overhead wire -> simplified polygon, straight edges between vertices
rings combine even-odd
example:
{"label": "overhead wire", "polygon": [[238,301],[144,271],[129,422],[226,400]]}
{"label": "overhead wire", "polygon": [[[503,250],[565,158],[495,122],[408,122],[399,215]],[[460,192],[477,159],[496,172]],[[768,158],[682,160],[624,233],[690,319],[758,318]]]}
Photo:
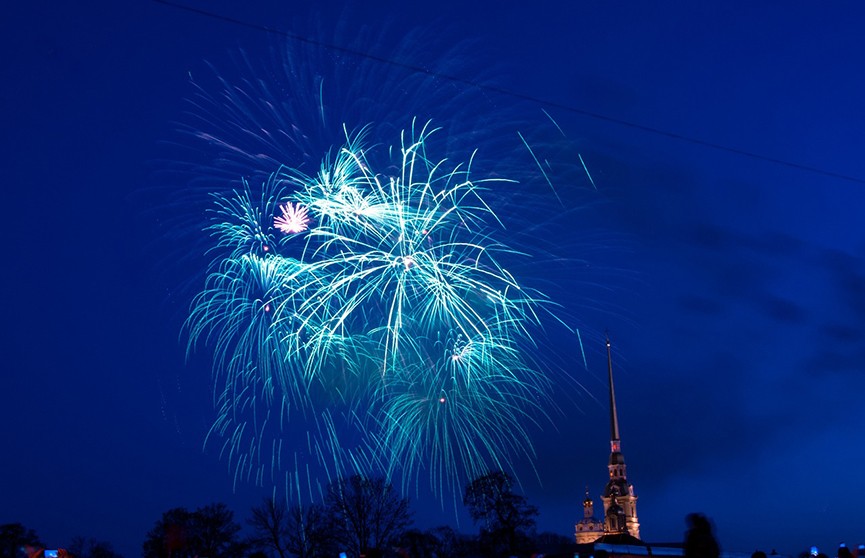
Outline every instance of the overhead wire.
{"label": "overhead wire", "polygon": [[495,85],[487,84],[449,74],[437,72],[424,67],[380,56],[367,52],[330,43],[285,30],[243,20],[204,9],[178,3],[171,0],[152,0],[153,2],[201,16],[246,28],[276,35],[295,41],[362,58],[469,87],[526,101],[604,122],[610,123],[663,137],[745,157],[823,176],[861,184],[865,184],[865,178],[858,177],[792,161],[769,156],[671,131],[607,115],[559,102],[546,100],[539,97]]}

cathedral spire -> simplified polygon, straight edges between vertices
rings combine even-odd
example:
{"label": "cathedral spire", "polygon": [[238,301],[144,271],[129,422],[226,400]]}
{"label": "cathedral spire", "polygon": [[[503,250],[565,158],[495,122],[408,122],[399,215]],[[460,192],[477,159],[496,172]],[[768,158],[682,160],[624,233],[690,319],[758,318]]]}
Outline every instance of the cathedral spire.
{"label": "cathedral spire", "polygon": [[606,340],[606,344],[608,360],[608,373],[609,387],[610,409],[611,439],[611,452],[620,452],[621,444],[620,440],[618,422],[615,395],[613,377],[611,351],[611,343],[608,334]]}
{"label": "cathedral spire", "polygon": [[609,474],[609,480],[602,495],[605,508],[604,531],[608,534],[626,533],[639,539],[639,523],[636,511],[636,503],[637,497],[634,493],[633,486],[627,480],[626,468],[624,456],[621,451],[621,443],[618,422],[612,367],[611,345],[608,334],[606,340],[608,363],[608,373],[610,396],[611,452],[608,468]]}
{"label": "cathedral spire", "polygon": [[639,539],[640,533],[636,505],[638,498],[627,478],[625,460],[622,454],[613,377],[611,347],[611,342],[607,333],[606,343],[608,363],[611,451],[608,466],[609,478],[601,495],[604,513],[600,521],[593,518],[593,504],[588,492],[583,503],[585,517],[575,524],[575,541],[581,544],[599,541],[604,535],[627,535]]}

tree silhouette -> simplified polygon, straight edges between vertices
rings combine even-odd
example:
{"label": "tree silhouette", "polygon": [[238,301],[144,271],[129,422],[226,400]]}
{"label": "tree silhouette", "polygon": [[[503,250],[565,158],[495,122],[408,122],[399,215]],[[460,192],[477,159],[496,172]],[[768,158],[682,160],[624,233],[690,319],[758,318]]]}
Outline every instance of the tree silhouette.
{"label": "tree silhouette", "polygon": [[435,557],[440,558],[476,558],[481,555],[478,537],[456,532],[452,526],[444,525],[421,531],[414,529],[405,532],[399,543],[399,556],[409,556],[413,558]]}
{"label": "tree silhouette", "polygon": [[469,554],[465,548],[473,539],[469,539],[466,535],[462,535],[456,532],[451,526],[443,525],[429,530],[428,533],[432,534],[436,540],[436,556],[452,558]]}
{"label": "tree silhouette", "polygon": [[161,518],[148,533],[143,544],[142,553],[144,558],[191,558],[195,554],[191,552],[189,539],[192,529],[192,513],[182,507],[174,508],[163,513]]}
{"label": "tree silhouette", "polygon": [[219,558],[243,558],[248,546],[237,537],[241,528],[233,519],[233,513],[224,503],[216,503],[199,508],[194,512],[190,512],[184,508],[175,508],[163,513],[162,517],[148,533],[142,547],[144,558],[192,558],[196,557]]}
{"label": "tree silhouette", "polygon": [[198,509],[193,515],[193,527],[191,541],[193,547],[196,551],[197,556],[211,558],[243,558],[246,552],[247,547],[238,537],[242,527],[233,521],[233,512],[223,503],[214,503]]}
{"label": "tree silhouette", "polygon": [[512,489],[512,477],[504,471],[495,471],[479,477],[469,483],[465,489],[464,502],[475,524],[481,523],[480,544],[493,555],[516,554],[526,546],[529,536],[535,525],[535,518],[538,514],[538,508],[527,503],[524,496],[514,493]]}
{"label": "tree silhouette", "polygon": [[21,523],[9,523],[0,525],[0,558],[15,558],[19,556],[19,548],[27,546],[40,547],[44,546],[35,532],[31,529],[25,528]]}
{"label": "tree silhouette", "polygon": [[317,558],[333,555],[332,546],[328,531],[328,522],[324,508],[319,505],[312,504],[305,507],[298,505],[289,508],[287,526],[287,549],[290,553],[298,558]]}
{"label": "tree silhouette", "polygon": [[123,558],[120,554],[116,552],[110,543],[103,541],[99,541],[93,538],[78,537],[74,537],[67,548],[67,553],[74,558]]}
{"label": "tree silhouette", "polygon": [[278,557],[294,556],[300,558],[317,558],[330,555],[328,527],[324,510],[320,505],[311,505],[303,507],[298,505],[288,509],[282,500],[278,502],[268,497],[261,505],[252,509],[252,515],[248,522],[256,533],[252,541],[259,546],[275,551]]}
{"label": "tree silhouette", "polygon": [[287,550],[287,511],[285,506],[281,501],[277,502],[272,498],[266,498],[261,505],[251,509],[251,517],[247,522],[252,527],[254,534],[252,541],[257,546],[275,551],[278,558],[286,558]]}
{"label": "tree silhouette", "polygon": [[410,529],[403,534],[398,543],[401,552],[412,558],[433,558],[439,556],[446,556],[441,551],[439,539],[433,531],[422,531],[418,529]]}
{"label": "tree silhouette", "polygon": [[339,551],[346,551],[350,555],[372,558],[381,556],[387,549],[395,544],[412,522],[408,499],[399,497],[392,485],[381,478],[370,479],[359,474],[332,482],[328,487],[325,501],[325,505],[334,541],[340,545]]}

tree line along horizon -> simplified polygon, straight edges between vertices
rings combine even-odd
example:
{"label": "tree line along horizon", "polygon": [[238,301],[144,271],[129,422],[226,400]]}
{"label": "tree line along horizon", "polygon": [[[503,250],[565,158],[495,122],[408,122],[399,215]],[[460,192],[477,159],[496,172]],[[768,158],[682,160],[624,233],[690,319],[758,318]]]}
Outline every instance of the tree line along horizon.
{"label": "tree line along horizon", "polygon": [[[192,511],[180,506],[165,511],[145,536],[142,546],[142,558],[323,558],[327,557],[402,558],[462,558],[530,555],[542,551],[549,553],[565,550],[574,543],[571,537],[548,532],[536,533],[535,528],[539,510],[513,489],[514,481],[510,474],[500,470],[479,476],[466,485],[462,501],[479,531],[474,534],[462,534],[447,525],[421,530],[415,527],[409,501],[382,477],[353,476],[337,479],[328,485],[322,502],[303,506],[269,498],[251,509],[246,523],[251,533],[243,534],[243,527],[235,520],[233,511],[221,502],[206,505]],[[0,524],[0,558],[56,558],[46,554],[45,546],[35,531],[18,523]],[[123,558],[109,542],[78,536],[59,552],[57,558]]]}

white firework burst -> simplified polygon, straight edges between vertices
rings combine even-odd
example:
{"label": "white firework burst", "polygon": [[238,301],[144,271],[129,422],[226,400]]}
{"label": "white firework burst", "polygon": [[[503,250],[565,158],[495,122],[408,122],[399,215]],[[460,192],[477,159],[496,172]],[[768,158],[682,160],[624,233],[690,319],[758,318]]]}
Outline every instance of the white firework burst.
{"label": "white firework burst", "polygon": [[283,215],[274,217],[274,227],[286,234],[296,234],[307,230],[309,221],[308,210],[306,207],[299,203],[295,205],[291,202],[287,202],[279,207]]}

